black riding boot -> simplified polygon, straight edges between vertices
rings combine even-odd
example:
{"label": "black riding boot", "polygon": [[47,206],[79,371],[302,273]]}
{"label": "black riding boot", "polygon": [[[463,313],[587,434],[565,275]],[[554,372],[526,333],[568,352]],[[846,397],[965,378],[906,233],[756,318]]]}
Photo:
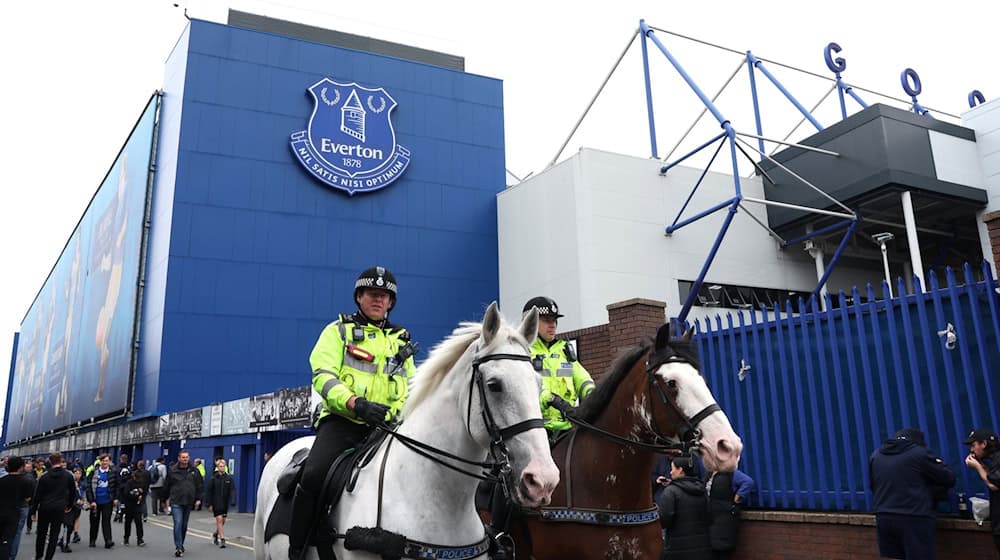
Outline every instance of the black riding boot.
{"label": "black riding boot", "polygon": [[506,535],[513,507],[507,498],[501,484],[494,484],[491,504],[491,520],[490,525],[486,527],[487,536],[491,539],[491,559],[496,560],[506,560],[512,557],[510,546],[510,537]]}
{"label": "black riding boot", "polygon": [[289,560],[299,560],[308,544],[307,540],[314,521],[313,517],[316,509],[316,497],[304,489],[301,485],[297,485],[293,499],[291,521],[289,531]]}

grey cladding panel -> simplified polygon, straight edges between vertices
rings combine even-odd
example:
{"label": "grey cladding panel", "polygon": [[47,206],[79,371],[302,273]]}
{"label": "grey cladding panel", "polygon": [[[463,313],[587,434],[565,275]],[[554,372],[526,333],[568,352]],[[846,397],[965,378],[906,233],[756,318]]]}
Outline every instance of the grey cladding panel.
{"label": "grey cladding panel", "polygon": [[463,57],[347,33],[287,21],[229,9],[228,24],[232,26],[266,32],[293,38],[398,58],[464,72],[464,61]]}
{"label": "grey cladding panel", "polygon": [[[836,157],[791,147],[776,153],[773,158],[825,192],[848,205],[878,195],[888,189],[916,189],[946,197],[954,197],[967,202],[985,203],[985,192],[980,189],[937,180],[928,131],[933,130],[963,139],[975,140],[971,130],[916,115],[884,105],[874,105],[805,139],[800,143],[837,152],[840,156]],[[765,180],[765,197],[770,200],[815,208],[840,209],[769,160],[760,165],[774,181],[774,186]],[[770,226],[777,229],[789,227],[810,214],[800,211],[768,206],[768,218]]]}

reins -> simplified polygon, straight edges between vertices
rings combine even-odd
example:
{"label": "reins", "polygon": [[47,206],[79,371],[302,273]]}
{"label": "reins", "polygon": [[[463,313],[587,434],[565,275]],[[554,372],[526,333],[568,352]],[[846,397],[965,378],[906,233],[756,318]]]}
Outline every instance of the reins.
{"label": "reins", "polygon": [[[479,461],[469,460],[397,432],[398,425],[390,425],[384,422],[375,426],[399,441],[415,453],[437,464],[464,475],[483,481],[502,483],[511,469],[509,455],[505,441],[519,434],[532,429],[544,429],[544,424],[541,418],[529,419],[501,429],[495,420],[486,398],[483,376],[479,368],[480,364],[500,360],[530,361],[530,357],[526,355],[502,353],[484,355],[474,360],[472,365],[473,371],[470,377],[466,427],[471,437],[471,406],[473,389],[477,387],[480,398],[484,423],[491,438],[490,453],[494,461]],[[485,469],[489,474],[476,473],[444,461],[440,457],[446,458],[469,466]]]}
{"label": "reins", "polygon": [[[654,389],[661,402],[674,410],[684,423],[684,428],[680,432],[680,442],[661,444],[644,442],[623,437],[598,427],[571,414],[566,416],[567,420],[579,427],[599,434],[605,438],[621,445],[661,453],[676,452],[687,453],[700,447],[701,430],[697,427],[702,421],[713,413],[722,410],[718,403],[712,403],[691,417],[686,416],[673,399],[668,398],[662,387],[655,377],[655,371],[665,363],[690,363],[680,356],[673,355],[661,361],[650,365],[646,369],[648,380],[647,390],[652,393]],[[651,408],[651,414],[653,418],[650,428],[656,441],[668,441],[668,438],[656,432],[655,423],[655,409]]]}

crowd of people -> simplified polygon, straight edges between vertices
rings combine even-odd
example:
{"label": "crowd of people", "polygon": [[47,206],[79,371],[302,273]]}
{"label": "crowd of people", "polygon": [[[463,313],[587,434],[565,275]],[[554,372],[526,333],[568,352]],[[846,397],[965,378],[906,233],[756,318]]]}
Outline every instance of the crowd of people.
{"label": "crowd of people", "polygon": [[64,553],[72,553],[71,544],[80,543],[80,519],[86,511],[89,518],[89,547],[96,549],[100,532],[105,550],[114,548],[113,523],[122,523],[122,543],[129,547],[134,530],[136,547],[145,547],[144,525],[150,515],[172,515],[175,557],[183,557],[189,516],[193,508],[201,509],[202,501],[217,520],[212,542],[221,548],[226,548],[224,525],[234,494],[234,480],[223,457],[216,458],[213,471],[207,475],[200,459],[192,462],[188,451],[180,450],[176,461],[169,464],[161,457],[147,465],[145,461],[130,462],[128,454],[122,454],[115,466],[108,454],[101,454],[92,465],[83,465],[78,458],[69,463],[57,451],[46,458],[25,459],[15,456],[4,457],[0,463],[0,560],[16,560],[22,535],[35,532],[35,559],[52,560],[57,549]]}
{"label": "crowd of people", "polygon": [[741,511],[756,488],[753,479],[740,470],[730,473],[705,470],[696,456],[680,455],[672,457],[660,455],[652,473],[654,500],[659,511],[664,537],[664,560],[727,560],[736,548],[738,527]]}
{"label": "crowd of people", "polygon": [[[928,449],[923,432],[916,428],[905,428],[898,431],[872,453],[869,463],[869,475],[875,513],[878,545],[881,557],[911,560],[935,558],[936,540],[936,522],[938,503],[947,498],[956,481],[955,475],[943,459]],[[975,429],[961,443],[969,446],[970,452],[964,459],[965,465],[976,472],[988,491],[991,528],[995,546],[1000,552],[1000,443],[994,431],[987,429]]]}

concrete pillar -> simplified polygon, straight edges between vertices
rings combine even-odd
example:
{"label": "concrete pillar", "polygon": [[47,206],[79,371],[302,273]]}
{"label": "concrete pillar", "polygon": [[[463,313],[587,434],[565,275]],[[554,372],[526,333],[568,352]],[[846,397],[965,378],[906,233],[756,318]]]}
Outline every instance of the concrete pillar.
{"label": "concrete pillar", "polygon": [[924,272],[917,233],[911,194],[909,191],[904,191],[901,196],[905,224],[911,264],[913,269],[913,275],[917,277],[920,281],[921,285],[925,285]]}

